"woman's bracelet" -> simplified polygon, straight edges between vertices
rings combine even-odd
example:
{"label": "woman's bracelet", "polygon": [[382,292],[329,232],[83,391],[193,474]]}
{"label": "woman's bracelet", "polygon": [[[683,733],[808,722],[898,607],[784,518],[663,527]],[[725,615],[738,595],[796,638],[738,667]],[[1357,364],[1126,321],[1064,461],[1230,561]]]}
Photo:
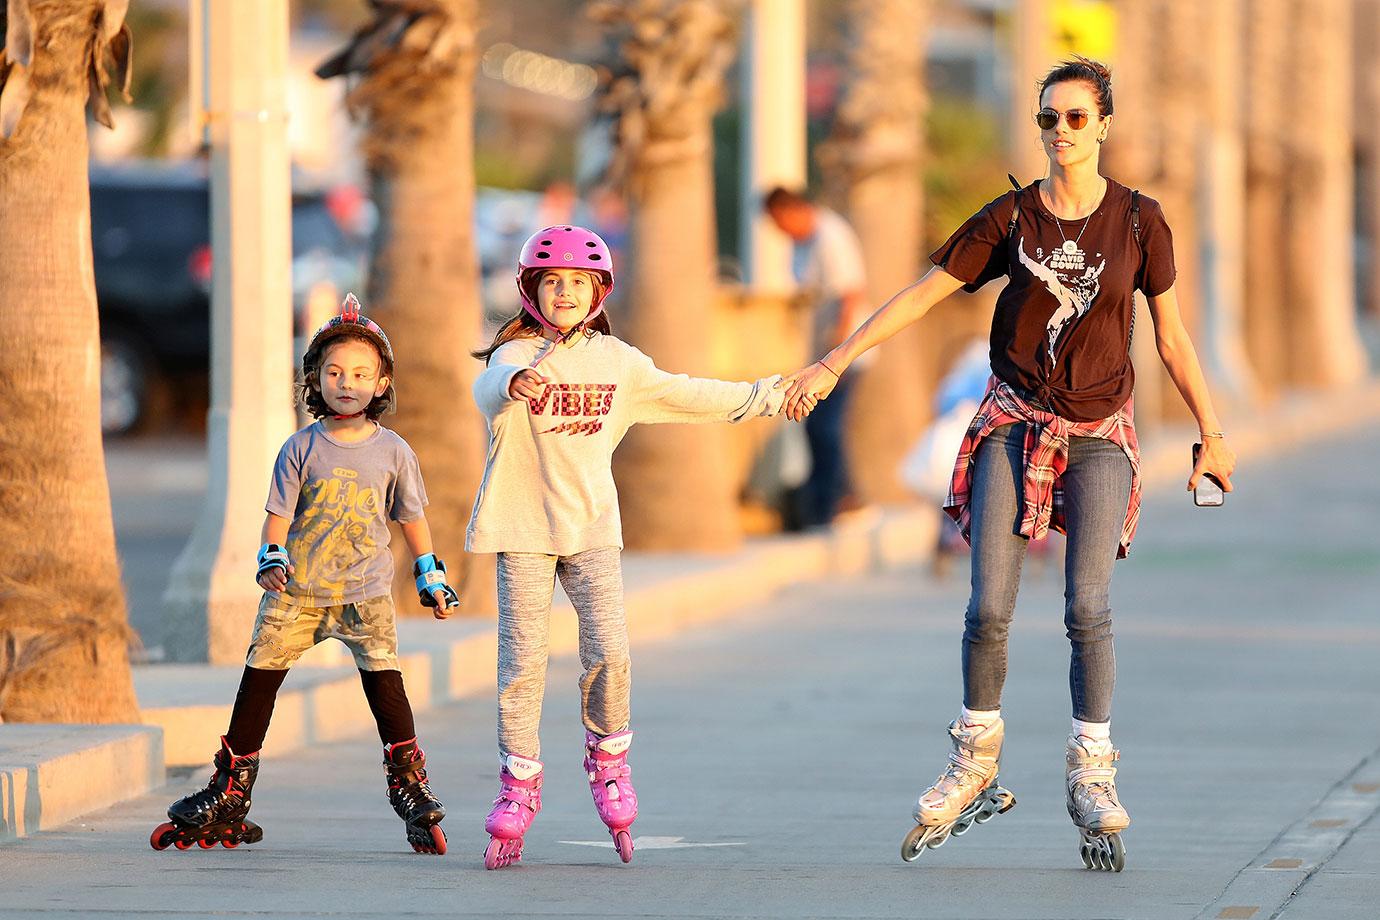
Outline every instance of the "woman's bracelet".
{"label": "woman's bracelet", "polygon": [[1201,439],[1214,438],[1222,439],[1225,438],[1225,432],[1221,431],[1216,431],[1208,432],[1200,432]]}
{"label": "woman's bracelet", "polygon": [[836,379],[841,379],[840,374],[832,369],[822,358],[816,362],[818,363],[836,377]]}

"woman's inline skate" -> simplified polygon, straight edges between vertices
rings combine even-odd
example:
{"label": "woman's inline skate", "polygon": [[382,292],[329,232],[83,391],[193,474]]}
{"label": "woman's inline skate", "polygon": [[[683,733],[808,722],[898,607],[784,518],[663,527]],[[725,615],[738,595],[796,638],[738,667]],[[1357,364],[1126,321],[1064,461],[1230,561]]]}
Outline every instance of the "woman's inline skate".
{"label": "woman's inline skate", "polygon": [[262,828],[246,819],[251,803],[250,795],[259,769],[259,753],[235,755],[223,736],[220,749],[214,756],[215,769],[206,788],[178,800],[169,807],[167,813],[171,821],[157,826],[150,835],[150,844],[157,851],[173,846],[183,851],[195,844],[206,850],[218,844],[231,850],[241,843],[258,843],[263,837]]}
{"label": "woman's inline skate", "polygon": [[444,807],[431,791],[428,783],[425,754],[414,739],[385,745],[384,764],[388,780],[388,799],[397,814],[405,823],[407,839],[415,852],[444,855],[447,849],[447,839],[439,824],[446,814]]}
{"label": "woman's inline skate", "polygon": [[500,773],[501,788],[492,808],[485,820],[485,831],[492,836],[484,855],[485,868],[490,870],[505,867],[521,859],[524,836],[535,817],[541,811],[542,763],[512,754],[503,757]]}
{"label": "woman's inline skate", "polygon": [[1125,849],[1119,833],[1130,825],[1129,815],[1119,802],[1115,784],[1116,769],[1113,765],[1119,758],[1119,751],[1115,750],[1109,740],[1095,740],[1079,735],[1072,735],[1068,738],[1066,757],[1067,769],[1066,802],[1069,815],[1081,833],[1080,853],[1086,868],[1121,872],[1125,863]]}
{"label": "woman's inline skate", "polygon": [[595,805],[601,819],[607,826],[622,862],[630,863],[633,853],[633,841],[628,829],[636,819],[638,812],[636,792],[631,782],[631,770],[626,761],[633,736],[632,730],[623,730],[602,737],[586,730],[586,752],[584,764]]}
{"label": "woman's inline skate", "polygon": [[989,726],[969,726],[956,719],[948,728],[952,744],[948,766],[934,784],[921,795],[914,812],[917,825],[904,839],[900,853],[905,861],[913,861],[927,848],[937,848],[949,839],[966,833],[974,823],[984,823],[995,815],[1006,812],[1016,804],[1015,796],[997,783],[998,764],[1004,732],[1004,723],[999,719]]}

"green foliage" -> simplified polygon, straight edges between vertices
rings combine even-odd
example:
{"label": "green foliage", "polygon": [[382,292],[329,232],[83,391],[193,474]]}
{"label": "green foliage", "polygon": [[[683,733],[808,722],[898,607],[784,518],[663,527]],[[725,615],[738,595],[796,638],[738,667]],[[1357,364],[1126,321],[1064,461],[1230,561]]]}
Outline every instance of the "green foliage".
{"label": "green foliage", "polygon": [[150,114],[153,120],[137,152],[145,156],[159,156],[165,153],[170,136],[182,126],[174,123],[179,106],[185,98],[188,68],[187,21],[184,11],[146,4],[132,4],[127,14],[126,21],[132,33],[135,65],[131,89],[133,107]]}
{"label": "green foliage", "polygon": [[[928,111],[926,128],[927,150],[923,166],[926,205],[925,232],[926,253],[941,243],[970,216],[1009,188],[1000,120],[997,113],[967,101],[949,101],[939,98],[933,100]],[[1035,177],[1017,177],[1025,184]]]}

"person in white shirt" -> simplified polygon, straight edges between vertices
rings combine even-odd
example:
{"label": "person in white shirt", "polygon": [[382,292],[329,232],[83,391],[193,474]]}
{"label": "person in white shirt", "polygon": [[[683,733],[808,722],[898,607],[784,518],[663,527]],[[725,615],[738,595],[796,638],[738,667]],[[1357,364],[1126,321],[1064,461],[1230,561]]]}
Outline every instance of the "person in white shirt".
{"label": "person in white shirt", "polygon": [[[793,241],[792,268],[796,280],[813,300],[811,353],[822,354],[841,344],[866,315],[866,278],[861,244],[854,230],[842,216],[798,193],[778,186],[766,195],[763,205],[777,227]],[[829,523],[840,509],[840,503],[853,492],[846,454],[845,430],[855,377],[840,382],[804,423],[812,459],[810,476],[801,487],[794,512],[801,528]]]}
{"label": "person in white shirt", "polygon": [[641,423],[733,421],[779,413],[783,395],[779,376],[741,383],[674,375],[658,369],[646,354],[614,337],[603,304],[614,283],[612,259],[606,243],[594,232],[578,226],[554,226],[535,233],[522,248],[517,279],[524,308],[499,330],[492,345],[474,354],[488,363],[474,384],[474,395],[491,431],[486,466],[466,536],[469,552],[498,554],[498,725],[501,789],[484,827],[492,838],[484,855],[487,869],[503,867],[521,858],[524,835],[541,806],[542,769],[538,731],[545,682],[549,613],[556,576],[579,616],[582,714],[586,730],[585,767],[597,808],[625,863],[632,858],[631,826],[638,809],[626,759],[632,737],[629,710],[630,662],[621,580],[621,524],[611,454],[632,425]]}

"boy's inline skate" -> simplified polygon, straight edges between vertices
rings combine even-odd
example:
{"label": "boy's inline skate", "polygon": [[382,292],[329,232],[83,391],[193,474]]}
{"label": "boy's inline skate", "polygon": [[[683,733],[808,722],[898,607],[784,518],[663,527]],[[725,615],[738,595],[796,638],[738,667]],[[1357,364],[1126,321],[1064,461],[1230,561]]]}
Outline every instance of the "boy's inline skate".
{"label": "boy's inline skate", "polygon": [[1081,833],[1080,853],[1086,868],[1121,872],[1125,863],[1125,849],[1119,833],[1130,825],[1129,815],[1119,802],[1115,784],[1116,769],[1113,765],[1120,757],[1109,740],[1095,740],[1079,735],[1070,735],[1066,755],[1067,771],[1066,802],[1069,815]]}
{"label": "boy's inline skate", "polygon": [[945,772],[921,796],[913,814],[918,825],[904,838],[900,854],[905,861],[913,861],[927,848],[937,848],[949,839],[966,833],[974,823],[984,823],[997,814],[1004,813],[1016,804],[1015,796],[997,782],[998,763],[1004,732],[1004,723],[999,719],[990,726],[969,726],[957,720],[949,726],[952,748]]}
{"label": "boy's inline skate", "polygon": [[388,780],[388,799],[397,814],[405,823],[407,839],[415,852],[444,855],[447,849],[447,839],[439,824],[446,814],[444,807],[430,790],[427,778],[425,754],[414,739],[385,745],[384,764]]}
{"label": "boy's inline skate", "polygon": [[591,732],[586,732],[586,752],[584,764],[594,801],[600,817],[607,826],[623,863],[630,863],[633,853],[633,841],[628,829],[635,820],[638,813],[636,792],[631,782],[631,770],[626,761],[633,736],[632,730],[625,730],[601,737]]}
{"label": "boy's inline skate", "polygon": [[485,820],[485,831],[492,836],[485,850],[484,859],[486,869],[502,868],[520,860],[525,834],[541,809],[541,794],[543,765],[538,761],[512,754],[503,757],[500,773],[501,788],[492,808]]}
{"label": "boy's inline skate", "polygon": [[167,813],[171,821],[157,826],[150,835],[150,844],[157,851],[173,846],[184,851],[195,844],[206,850],[218,844],[230,850],[242,843],[258,843],[263,837],[262,828],[245,819],[252,803],[250,796],[259,769],[259,753],[235,755],[222,736],[221,747],[213,759],[215,769],[206,788],[178,800],[169,807]]}

